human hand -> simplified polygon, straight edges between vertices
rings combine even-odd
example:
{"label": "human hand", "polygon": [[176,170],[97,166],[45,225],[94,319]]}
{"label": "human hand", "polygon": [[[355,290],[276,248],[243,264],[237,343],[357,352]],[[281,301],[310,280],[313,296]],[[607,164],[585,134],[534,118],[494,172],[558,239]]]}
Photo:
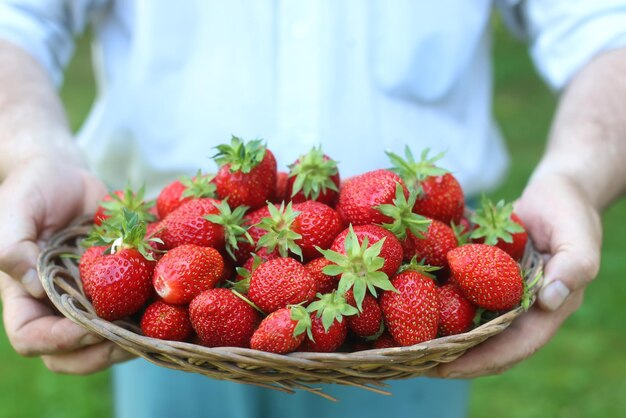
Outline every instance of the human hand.
{"label": "human hand", "polygon": [[97,201],[106,194],[106,189],[100,181],[86,171],[74,165],[36,157],[10,172],[0,186],[0,296],[2,300],[4,324],[10,343],[19,354],[26,356],[41,356],[44,363],[50,370],[61,373],[84,374],[104,369],[114,363],[130,358],[130,354],[55,313],[46,297],[35,269],[41,246],[52,234],[82,214],[95,212]]}
{"label": "human hand", "polygon": [[469,350],[460,358],[450,363],[440,365],[429,372],[431,377],[468,378],[501,373],[530,356],[550,340],[565,320],[582,304],[585,286],[598,274],[602,231],[599,212],[580,188],[568,177],[556,174],[547,174],[532,180],[515,206],[516,212],[524,222],[535,246],[545,257],[544,281],[538,295],[538,303],[519,317],[502,333]]}

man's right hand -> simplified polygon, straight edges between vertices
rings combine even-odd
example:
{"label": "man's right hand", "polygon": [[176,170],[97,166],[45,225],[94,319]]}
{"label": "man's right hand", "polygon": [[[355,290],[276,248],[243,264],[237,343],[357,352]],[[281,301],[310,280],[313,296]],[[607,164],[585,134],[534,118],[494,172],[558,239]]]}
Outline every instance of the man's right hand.
{"label": "man's right hand", "polygon": [[68,319],[55,314],[41,286],[36,271],[36,264],[41,247],[50,236],[80,215],[94,212],[98,201],[107,193],[101,181],[80,167],[62,162],[61,156],[58,161],[42,158],[34,158],[12,170],[0,185],[0,296],[2,300],[4,324],[10,343],[19,354],[26,356],[40,356],[50,370],[61,373],[84,374],[95,372],[132,357],[126,351],[77,325]]}

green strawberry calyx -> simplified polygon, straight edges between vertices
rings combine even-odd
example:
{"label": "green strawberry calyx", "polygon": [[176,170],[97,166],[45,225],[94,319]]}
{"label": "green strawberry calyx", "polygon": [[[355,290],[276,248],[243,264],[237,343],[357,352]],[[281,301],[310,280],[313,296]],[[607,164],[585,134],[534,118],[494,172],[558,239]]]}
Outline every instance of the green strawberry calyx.
{"label": "green strawberry calyx", "polygon": [[407,271],[412,271],[417,272],[423,275],[432,279],[437,278],[432,273],[442,269],[438,266],[432,266],[424,263],[424,259],[418,261],[417,256],[413,256],[409,263],[403,265],[399,268],[398,273],[401,273]]}
{"label": "green strawberry calyx", "polygon": [[[522,298],[520,304],[525,311],[529,309],[531,304],[533,300],[533,290],[540,282],[543,276],[543,271],[540,270],[530,282],[524,281],[523,293]],[[523,276],[526,277],[526,275]]]}
{"label": "green strawberry calyx", "polygon": [[296,241],[303,237],[292,229],[293,223],[301,212],[292,210],[292,202],[289,202],[286,207],[283,201],[278,209],[273,203],[268,203],[269,217],[265,217],[255,226],[266,231],[267,231],[259,240],[257,244],[257,249],[266,248],[269,254],[277,249],[281,257],[288,257],[290,251],[298,256],[303,260],[302,250]]}
{"label": "green strawberry calyx", "polygon": [[236,267],[236,272],[242,279],[238,281],[234,282],[229,282],[229,284],[232,289],[244,294],[248,293],[250,285],[251,275],[262,263],[266,261],[255,253],[252,253],[253,261],[251,268],[249,270],[243,267]]}
{"label": "green strawberry calyx", "polygon": [[513,238],[512,234],[524,232],[524,228],[519,224],[511,219],[513,212],[513,207],[512,203],[506,203],[503,199],[494,205],[485,194],[481,199],[481,207],[476,210],[470,217],[470,221],[478,227],[471,232],[470,239],[484,239],[484,243],[490,245],[495,245],[500,240],[509,243],[513,243]]}
{"label": "green strawberry calyx", "polygon": [[358,310],[354,307],[348,304],[343,294],[335,290],[335,291],[325,294],[317,293],[317,299],[307,307],[307,311],[311,313],[316,313],[317,318],[321,318],[324,329],[326,333],[335,321],[341,323],[344,317],[358,314]]}
{"label": "green strawberry calyx", "polygon": [[293,332],[293,336],[296,337],[305,332],[311,341],[315,341],[312,334],[312,324],[309,312],[301,305],[291,305],[287,307],[290,309],[290,315],[292,320],[298,322]]}
{"label": "green strawberry calyx", "polygon": [[421,182],[427,178],[433,176],[441,176],[449,172],[449,171],[437,166],[435,163],[445,156],[445,152],[440,153],[431,158],[428,157],[429,147],[423,150],[420,157],[420,161],[416,161],[408,145],[405,148],[405,159],[390,151],[385,151],[392,164],[391,170],[400,176],[410,190],[415,190],[418,194],[418,198],[421,193]]}
{"label": "green strawberry calyx", "polygon": [[337,162],[326,157],[323,153],[320,147],[312,148],[308,153],[302,156],[293,164],[289,166],[290,170],[289,177],[295,177],[291,197],[295,196],[298,192],[302,191],[307,200],[315,200],[319,197],[320,193],[326,193],[327,190],[338,192],[337,185],[333,182],[332,177],[338,174]]}
{"label": "green strawberry calyx", "polygon": [[220,168],[228,164],[230,165],[229,170],[233,173],[237,172],[248,173],[254,168],[260,164],[265,156],[266,151],[266,147],[261,139],[256,139],[245,142],[240,138],[232,135],[230,144],[222,144],[215,147],[218,152],[212,157]]}
{"label": "green strawberry calyx", "polygon": [[452,221],[450,225],[453,232],[457,240],[457,245],[460,246],[467,244],[471,242],[471,236],[472,232],[471,229],[465,230],[462,224],[458,224]]}
{"label": "green strawberry calyx", "polygon": [[324,250],[318,247],[315,248],[328,260],[333,263],[323,268],[323,273],[332,276],[341,276],[338,286],[339,292],[344,293],[352,288],[358,310],[362,312],[362,304],[367,290],[376,298],[378,288],[383,290],[396,291],[387,274],[380,270],[385,263],[385,259],[379,256],[382,247],[386,238],[382,238],[374,244],[370,246],[366,236],[360,244],[351,224],[344,243],[345,255],[332,250]]}
{"label": "green strawberry calyx", "polygon": [[109,218],[118,218],[118,223],[123,216],[123,211],[126,210],[137,214],[140,220],[146,222],[151,222],[155,220],[155,216],[150,211],[155,204],[155,200],[145,201],[145,184],[136,193],[128,184],[123,191],[121,196],[114,192],[108,193],[112,200],[108,201],[101,201],[100,205],[104,210],[104,214]]}
{"label": "green strawberry calyx", "polygon": [[220,225],[224,228],[225,246],[226,251],[233,260],[236,259],[234,251],[238,249],[240,242],[246,242],[250,244],[254,243],[252,238],[249,234],[245,222],[244,217],[248,208],[247,206],[239,206],[232,210],[226,199],[218,202],[214,200],[213,205],[218,209],[219,213],[206,215],[203,217],[212,223]]}
{"label": "green strawberry calyx", "polygon": [[393,222],[380,225],[393,233],[399,240],[405,240],[407,237],[407,230],[416,237],[423,239],[431,223],[430,219],[413,212],[413,208],[417,199],[417,191],[411,190],[407,199],[404,193],[404,189],[400,183],[396,181],[396,194],[391,204],[383,204],[375,207],[379,212],[393,219]]}
{"label": "green strawberry calyx", "polygon": [[202,174],[200,169],[194,177],[183,176],[179,180],[185,188],[179,199],[182,200],[188,197],[203,198],[217,198],[215,182],[213,182],[214,176],[213,174]]}
{"label": "green strawberry calyx", "polygon": [[102,224],[93,228],[91,232],[83,243],[85,247],[94,246],[107,246],[107,252],[114,254],[123,249],[136,249],[147,260],[154,261],[153,253],[155,250],[150,246],[150,242],[163,243],[162,239],[151,237],[146,239],[146,223],[141,218],[138,213],[129,211],[124,208],[119,216],[106,219]]}

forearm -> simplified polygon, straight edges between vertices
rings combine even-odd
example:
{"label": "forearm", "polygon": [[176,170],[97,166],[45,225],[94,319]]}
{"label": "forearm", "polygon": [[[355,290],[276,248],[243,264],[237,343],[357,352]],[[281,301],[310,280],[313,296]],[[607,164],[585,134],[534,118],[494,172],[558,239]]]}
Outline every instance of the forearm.
{"label": "forearm", "polygon": [[548,146],[543,158],[533,176],[533,180],[540,180],[543,175],[563,175],[567,177],[585,193],[597,209],[602,210],[626,190],[626,48],[602,54],[588,64],[571,82],[561,98],[551,131]]}
{"label": "forearm", "polygon": [[0,40],[0,180],[6,177],[7,173],[27,160],[38,157],[61,158],[65,161],[83,165],[81,154],[73,139],[67,124],[63,108],[52,83],[37,61],[20,48],[10,43]]}

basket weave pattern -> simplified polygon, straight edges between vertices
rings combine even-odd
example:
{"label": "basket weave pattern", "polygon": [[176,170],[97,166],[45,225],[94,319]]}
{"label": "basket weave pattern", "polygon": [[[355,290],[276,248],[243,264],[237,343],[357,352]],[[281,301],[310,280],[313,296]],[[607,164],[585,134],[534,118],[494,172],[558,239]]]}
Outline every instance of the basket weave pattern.
{"label": "basket weave pattern", "polygon": [[[470,348],[503,331],[523,310],[520,306],[466,333],[436,339],[408,347],[389,348],[347,353],[295,353],[280,355],[250,349],[233,347],[209,348],[189,343],[160,340],[142,336],[137,324],[125,320],[109,322],[97,317],[91,304],[84,295],[77,265],[77,258],[68,255],[78,256],[83,252],[79,244],[91,228],[91,219],[82,219],[54,236],[39,258],[38,272],[47,295],[61,313],[83,327],[115,343],[130,352],[160,366],[201,374],[212,378],[256,385],[286,392],[302,389],[331,398],[310,384],[334,383],[359,387],[383,394],[389,393],[382,389],[385,380],[410,378],[423,375],[425,371],[439,364],[455,360]],[[521,264],[527,281],[531,280],[543,269],[542,259],[529,242]],[[540,282],[531,289],[533,303]]]}

